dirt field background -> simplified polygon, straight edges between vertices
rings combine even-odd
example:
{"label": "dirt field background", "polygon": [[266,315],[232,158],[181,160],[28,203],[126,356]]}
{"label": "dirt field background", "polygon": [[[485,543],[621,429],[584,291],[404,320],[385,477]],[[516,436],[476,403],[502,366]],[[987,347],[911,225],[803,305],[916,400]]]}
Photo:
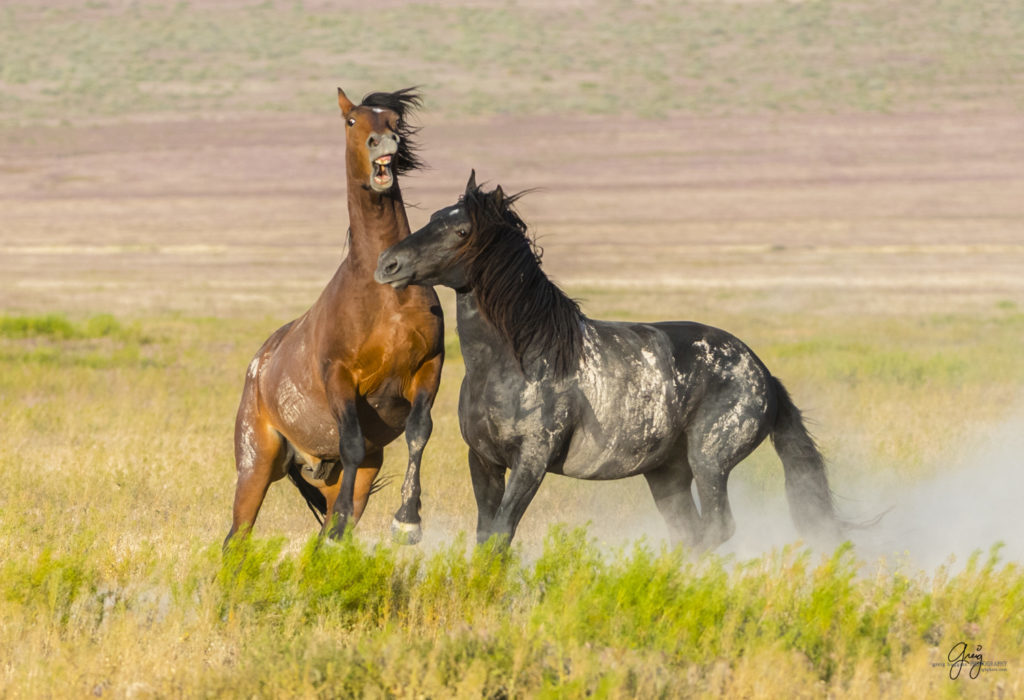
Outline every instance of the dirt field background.
{"label": "dirt field background", "polygon": [[430,169],[404,181],[414,227],[457,195],[470,170],[510,190],[541,188],[522,202],[522,212],[544,244],[548,271],[572,289],[662,287],[692,291],[697,298],[761,310],[856,311],[945,310],[1024,300],[1024,119],[1024,23],[997,0],[975,2],[969,12],[952,0],[902,6],[880,0],[825,2],[558,3],[390,2],[369,8],[353,2],[99,2],[10,0],[0,18],[0,307],[12,313],[44,310],[289,315],[304,309],[340,260],[346,225],[340,122],[332,93],[338,84],[353,95],[420,84],[425,100],[421,144]]}
{"label": "dirt field background", "polygon": [[[413,228],[458,195],[472,167],[479,177],[513,191],[538,187],[519,207],[543,246],[548,273],[573,290],[665,287],[683,289],[720,306],[810,313],[956,311],[1024,301],[1024,124],[1016,113],[819,116],[681,117],[660,120],[614,117],[497,117],[486,119],[445,119],[429,112],[429,90],[420,139],[430,169],[404,180]],[[0,159],[0,307],[10,312],[101,310],[128,315],[161,312],[271,316],[297,314],[315,297],[342,257],[347,218],[344,199],[342,125],[327,85],[322,115],[221,115],[94,126],[9,129]],[[345,85],[358,94],[379,86]]]}

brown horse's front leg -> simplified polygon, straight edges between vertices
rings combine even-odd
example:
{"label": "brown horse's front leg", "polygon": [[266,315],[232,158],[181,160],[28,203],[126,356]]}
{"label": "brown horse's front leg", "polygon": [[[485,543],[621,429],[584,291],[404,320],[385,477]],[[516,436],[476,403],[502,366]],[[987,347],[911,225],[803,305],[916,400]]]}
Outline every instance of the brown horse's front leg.
{"label": "brown horse's front leg", "polygon": [[[375,480],[383,463],[383,451],[378,449],[368,453],[357,470],[354,488],[352,518],[351,523],[353,527],[357,525],[367,505],[370,493],[374,490]],[[326,500],[328,513],[333,513],[334,505],[340,493],[341,479],[338,479],[328,486],[324,486],[321,490]]]}
{"label": "brown horse's front leg", "polygon": [[396,541],[405,544],[416,544],[422,539],[422,531],[420,514],[421,498],[420,470],[423,452],[432,432],[431,410],[439,383],[443,357],[438,356],[423,366],[415,377],[411,387],[411,410],[406,422],[405,431],[408,450],[408,462],[406,474],[402,487],[402,503],[395,515],[392,524],[392,535]]}
{"label": "brown horse's front leg", "polygon": [[358,420],[356,406],[354,400],[340,406],[338,413],[339,450],[342,472],[339,491],[323,527],[323,534],[332,539],[341,539],[348,521],[354,514],[354,496],[358,470],[366,455],[365,443],[361,427]]}

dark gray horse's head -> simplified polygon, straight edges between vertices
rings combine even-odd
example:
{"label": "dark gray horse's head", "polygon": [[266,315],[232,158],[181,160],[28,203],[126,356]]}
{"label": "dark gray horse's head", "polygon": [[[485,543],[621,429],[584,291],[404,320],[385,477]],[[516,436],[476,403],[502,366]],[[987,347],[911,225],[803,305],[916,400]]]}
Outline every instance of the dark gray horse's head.
{"label": "dark gray horse's head", "polygon": [[412,284],[432,286],[439,285],[460,289],[468,287],[466,255],[474,225],[472,211],[485,202],[477,201],[482,198],[492,205],[500,205],[505,196],[500,187],[489,193],[483,193],[475,183],[475,171],[470,174],[465,193],[456,203],[436,211],[426,225],[380,255],[374,277],[376,281],[400,289]]}

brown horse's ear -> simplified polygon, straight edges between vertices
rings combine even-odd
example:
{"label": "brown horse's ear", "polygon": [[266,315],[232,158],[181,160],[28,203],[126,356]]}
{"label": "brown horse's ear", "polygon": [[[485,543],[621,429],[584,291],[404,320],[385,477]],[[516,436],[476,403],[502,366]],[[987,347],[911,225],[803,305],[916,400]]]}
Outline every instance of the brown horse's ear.
{"label": "brown horse's ear", "polygon": [[475,169],[472,169],[469,179],[466,186],[466,193],[468,194],[473,191],[477,190],[477,186],[475,176]]}
{"label": "brown horse's ear", "polygon": [[338,101],[343,117],[347,116],[349,112],[356,106],[349,100],[342,89],[343,88],[338,87]]}

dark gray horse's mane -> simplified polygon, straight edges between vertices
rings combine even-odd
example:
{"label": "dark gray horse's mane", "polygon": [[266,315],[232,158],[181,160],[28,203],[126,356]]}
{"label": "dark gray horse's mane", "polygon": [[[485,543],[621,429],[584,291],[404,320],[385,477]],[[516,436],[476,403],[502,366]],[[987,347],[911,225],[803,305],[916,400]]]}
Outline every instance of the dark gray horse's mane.
{"label": "dark gray horse's mane", "polygon": [[422,100],[414,87],[409,87],[391,93],[381,92],[370,93],[364,97],[360,106],[384,108],[395,112],[399,117],[396,132],[400,138],[398,149],[392,165],[393,172],[398,176],[420,168],[424,165],[417,152],[417,145],[413,138],[420,129],[409,124],[408,118],[414,111],[422,106]]}
{"label": "dark gray horse's mane", "polygon": [[577,303],[546,277],[540,266],[542,252],[528,233],[526,225],[512,207],[523,193],[506,197],[500,187],[489,193],[478,187],[469,187],[462,200],[472,223],[471,231],[461,253],[465,261],[469,285],[475,292],[480,312],[508,342],[521,367],[540,357],[548,357],[557,376],[564,376],[576,367],[582,347],[582,322],[585,318]]}

